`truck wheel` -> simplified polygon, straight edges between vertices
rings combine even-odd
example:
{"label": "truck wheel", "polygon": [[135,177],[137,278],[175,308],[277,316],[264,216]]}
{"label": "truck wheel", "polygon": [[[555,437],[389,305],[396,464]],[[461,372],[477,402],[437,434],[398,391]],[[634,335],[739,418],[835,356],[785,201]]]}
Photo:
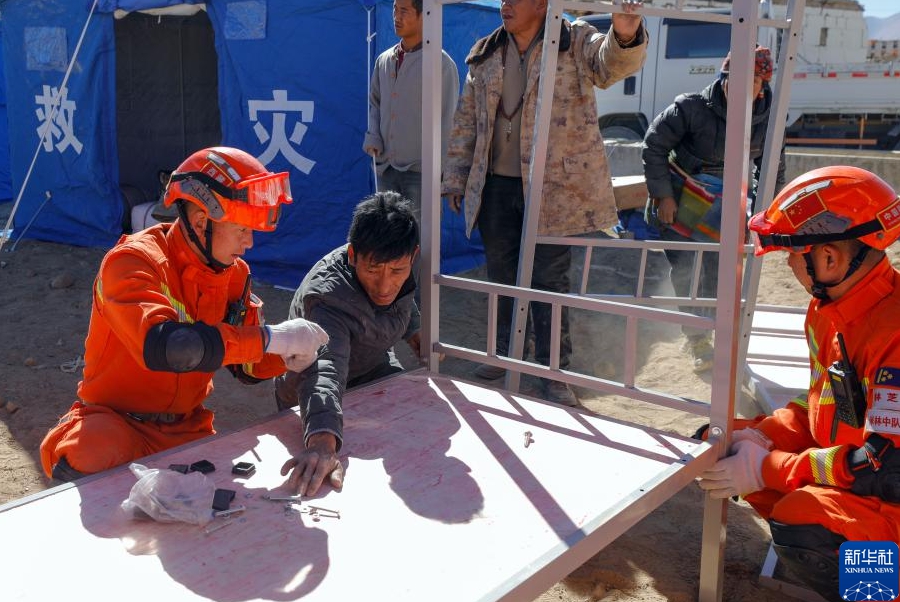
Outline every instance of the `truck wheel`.
{"label": "truck wheel", "polygon": [[632,128],[624,125],[611,125],[601,129],[601,134],[604,140],[618,139],[632,142],[643,140],[643,135],[639,132]]}

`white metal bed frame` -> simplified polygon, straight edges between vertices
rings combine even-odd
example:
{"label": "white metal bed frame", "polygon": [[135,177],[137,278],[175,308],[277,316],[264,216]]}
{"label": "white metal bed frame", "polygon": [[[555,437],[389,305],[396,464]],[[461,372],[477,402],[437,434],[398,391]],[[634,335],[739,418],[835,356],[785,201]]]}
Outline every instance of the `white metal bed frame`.
{"label": "white metal bed frame", "polygon": [[[541,237],[537,235],[553,90],[544,76],[539,85],[532,160],[530,165],[517,288],[439,274],[439,203],[423,203],[422,274],[423,322],[422,339],[430,370],[438,371],[440,354],[508,368],[505,388],[518,392],[521,374],[547,376],[550,372],[555,380],[710,417],[710,441],[721,456],[729,444],[735,407],[747,351],[761,266],[743,240],[749,179],[750,96],[754,66],[754,47],[759,26],[785,30],[778,52],[778,81],[769,120],[761,176],[757,191],[757,209],[765,208],[774,195],[776,169],[784,135],[789,93],[805,0],[789,0],[785,20],[760,19],[756,0],[734,0],[731,15],[683,10],[682,0],[677,0],[675,9],[642,7],[642,14],[702,21],[731,23],[731,48],[749,51],[732,53],[732,75],[729,81],[723,197],[741,201],[724,203],[721,229],[724,234],[720,244],[613,241],[590,238]],[[680,305],[716,305],[714,320],[652,306],[673,302],[673,298],[614,300],[587,297],[584,278],[579,293],[567,295],[535,291],[522,284],[531,282],[535,244],[585,246],[585,266],[589,266],[592,247],[642,248],[639,283],[643,277],[648,250],[675,247],[720,253],[717,300],[696,298],[697,267],[695,272],[691,299],[676,299]],[[636,324],[639,318],[711,329],[716,335],[710,404],[635,387]],[[562,306],[612,313],[626,318],[624,381],[616,382],[558,369],[559,327]],[[442,46],[442,6],[456,0],[424,0],[423,169],[423,199],[440,199],[440,50]],[[439,334],[439,288],[450,287],[488,294],[488,335],[486,352],[442,343]],[[721,600],[724,568],[725,527],[727,502],[707,498],[704,509],[699,601]],[[533,300],[552,304],[551,366],[547,367],[523,361],[527,304]],[[622,11],[616,3],[548,0],[541,74],[556,73],[559,26],[565,8],[612,13]],[[497,300],[501,293],[516,299],[509,358],[497,355],[495,343]],[[696,475],[705,467],[699,459],[681,469]],[[683,487],[673,483],[672,496]]]}
{"label": "white metal bed frame", "polygon": [[[0,587],[3,600],[51,600],[88,584],[95,599],[115,599],[127,587],[137,599],[328,600],[381,594],[382,599],[531,600],[685,487],[727,448],[752,305],[740,298],[755,299],[758,265],[744,255],[742,212],[746,199],[751,51],[733,55],[734,72],[748,75],[731,78],[724,195],[743,201],[725,205],[723,232],[737,233],[701,250],[721,253],[715,320],[642,303],[591,297],[584,292],[565,294],[536,291],[520,285],[530,281],[535,243],[584,245],[589,251],[600,242],[594,239],[557,239],[536,236],[553,89],[541,81],[530,182],[538,184],[528,191],[518,286],[506,286],[438,273],[440,243],[437,204],[423,203],[423,348],[428,350],[428,370],[398,375],[349,392],[344,401],[351,441],[346,442],[353,475],[342,492],[323,492],[321,504],[339,503],[345,517],[326,525],[306,523],[262,497],[284,484],[279,466],[299,448],[300,417],[286,411],[237,432],[196,442],[141,459],[156,468],[208,457],[222,468],[239,459],[259,462],[259,471],[244,482],[224,469],[212,474],[216,484],[240,491],[248,515],[222,533],[151,521],[132,521],[116,509],[135,481],[124,466],[0,506],[0,525],[16,545],[0,548],[0,564],[9,569]],[[527,302],[546,302],[552,306],[552,357],[558,357],[562,306],[624,317],[626,367],[622,383],[561,369],[556,359],[547,367],[523,360],[524,336],[514,336],[511,358],[496,355],[497,299],[501,295],[517,298],[516,332],[523,332]],[[638,319],[711,328],[717,336],[710,404],[640,387],[635,383]],[[709,418],[712,431],[708,443],[516,395],[521,374],[547,377]],[[425,0],[423,143],[423,199],[439,199],[441,5],[454,0]],[[439,293],[442,286],[488,295],[488,342],[484,351],[453,345],[439,339]],[[705,602],[723,599],[726,501],[705,500],[698,600]],[[509,368],[507,393],[437,374],[440,354]],[[620,7],[607,3],[549,1],[542,73],[555,73],[559,24],[564,6],[614,12]],[[753,0],[736,0],[731,19],[733,48],[751,48],[760,20]],[[781,85],[768,131],[769,149],[780,148],[788,87]],[[779,63],[781,79],[789,81],[799,21],[770,22],[789,31]],[[449,483],[457,498],[434,497],[418,480],[393,479],[403,471]],[[574,454],[593,466],[596,477],[574,479],[556,468]],[[772,198],[775,153],[767,152],[759,199]],[[713,21],[729,17],[647,7],[645,13]],[[482,553],[498,541],[512,547],[492,555]],[[803,0],[789,4],[789,15],[802,14]],[[53,579],[40,579],[48,560],[54,568]],[[399,588],[390,577],[401,572],[408,583]],[[692,294],[692,304],[711,303]],[[393,544],[373,548],[372,541]],[[69,562],[83,556],[92,562]]]}

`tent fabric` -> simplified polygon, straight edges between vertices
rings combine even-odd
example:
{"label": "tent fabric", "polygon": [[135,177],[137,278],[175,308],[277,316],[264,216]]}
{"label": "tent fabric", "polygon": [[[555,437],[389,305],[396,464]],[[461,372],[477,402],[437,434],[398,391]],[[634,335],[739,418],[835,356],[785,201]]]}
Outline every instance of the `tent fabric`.
{"label": "tent fabric", "polygon": [[151,13],[131,12],[115,20],[116,66],[116,114],[120,188],[127,204],[124,227],[129,230],[136,225],[131,223],[131,210],[138,204],[156,202],[167,175],[194,150],[219,144],[222,138],[218,96],[218,61],[214,45],[214,33],[207,15],[203,10],[193,14],[179,9],[178,15],[160,19]]}
{"label": "tent fabric", "polygon": [[[115,111],[110,109],[109,99],[114,99],[115,83],[113,75],[114,46],[111,16],[97,15],[91,20],[81,48],[78,69],[74,69],[65,90],[60,89],[68,63],[88,16],[88,8],[81,2],[52,1],[40,3],[7,1],[2,4],[3,57],[6,80],[10,162],[13,189],[19,191],[45,127],[48,133],[37,157],[29,186],[23,195],[14,219],[14,231],[25,227],[43,206],[26,233],[30,238],[89,246],[108,246],[115,242],[121,231],[123,204],[119,195],[117,178],[118,166],[115,148]],[[60,107],[51,121],[54,103]]]}
{"label": "tent fabric", "polygon": [[[6,87],[3,61],[0,57],[0,202],[12,199],[12,191],[10,167],[9,146],[7,142],[9,138],[7,114]],[[0,30],[0,49],[2,49],[2,30]]]}
{"label": "tent fabric", "polygon": [[112,12],[116,10],[135,11],[163,8],[175,6],[183,4],[190,5],[203,5],[205,0],[98,0],[98,12]]}
{"label": "tent fabric", "polygon": [[[353,206],[374,189],[371,159],[360,150],[366,126],[368,68],[378,53],[396,43],[389,0],[212,0],[204,3],[213,30],[218,64],[218,100],[223,144],[242,148],[259,158],[272,171],[289,171],[294,203],[286,207],[276,233],[259,233],[247,257],[256,279],[293,288],[320,257],[345,240]],[[113,10],[135,11],[198,3],[167,0],[99,0],[97,13],[93,15],[66,90],[58,90],[91,6],[89,1],[47,0],[40,2],[2,1],[3,58],[7,85],[12,189],[18,192],[44,128],[48,128],[48,141],[40,152],[13,223],[17,232],[34,219],[25,236],[49,241],[90,246],[110,246],[121,235],[124,203],[120,189],[116,116],[116,55]],[[465,77],[464,57],[474,41],[499,25],[498,2],[474,2],[444,7],[444,42]],[[445,208],[442,212],[442,273],[453,273],[479,265],[484,260],[479,239],[466,240],[462,219]],[[62,99],[61,109],[51,124],[43,120],[53,99]],[[371,16],[375,24],[374,41],[367,40]]]}

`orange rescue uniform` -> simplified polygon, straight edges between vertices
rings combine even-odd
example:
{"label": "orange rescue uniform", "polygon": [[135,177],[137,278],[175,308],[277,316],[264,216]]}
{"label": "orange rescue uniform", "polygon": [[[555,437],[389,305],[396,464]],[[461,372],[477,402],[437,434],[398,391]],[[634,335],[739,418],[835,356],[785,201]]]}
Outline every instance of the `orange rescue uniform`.
{"label": "orange rescue uniform", "polygon": [[[744,497],[764,518],[790,525],[818,524],[853,541],[900,541],[900,505],[871,496],[861,496],[849,491],[855,478],[849,469],[847,455],[864,444],[867,437],[875,432],[900,447],[900,275],[884,257],[853,289],[835,301],[812,300],[808,310],[805,325],[810,355],[811,377],[808,395],[793,400],[784,408],[763,419],[756,427],[772,440],[774,447],[763,462],[763,478],[766,488]],[[836,334],[843,334],[849,357],[845,360],[853,365],[865,391],[867,402],[866,418],[862,428],[853,428],[841,422],[832,442],[832,424],[835,414],[835,401],[827,370],[841,355]]]}
{"label": "orange rescue uniform", "polygon": [[[260,381],[282,374],[286,369],[281,356],[263,353],[262,303],[252,296],[243,326],[233,326],[223,322],[229,305],[242,296],[250,267],[241,259],[218,273],[205,264],[189,245],[180,226],[163,223],[136,234],[123,236],[104,258],[94,284],[92,311],[85,347],[83,379],[78,386],[78,400],[45,437],[40,448],[42,466],[47,475],[63,456],[76,471],[88,474],[116,466],[153,453],[213,434],[213,413],[202,405],[213,389],[213,372],[184,372],[150,371],[143,360],[148,330],[164,322],[205,323],[216,328],[224,344],[223,365],[240,365],[245,374]],[[165,422],[158,422],[146,414],[174,414]]]}

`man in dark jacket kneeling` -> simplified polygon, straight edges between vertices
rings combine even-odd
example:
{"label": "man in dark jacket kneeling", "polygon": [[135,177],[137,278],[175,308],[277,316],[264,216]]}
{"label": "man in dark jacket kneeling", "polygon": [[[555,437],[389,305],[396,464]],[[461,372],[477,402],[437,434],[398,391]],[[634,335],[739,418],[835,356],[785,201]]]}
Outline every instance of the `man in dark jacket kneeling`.
{"label": "man in dark jacket kneeling", "polygon": [[310,270],[295,293],[289,312],[290,316],[315,320],[329,334],[329,342],[321,350],[317,361],[301,373],[289,371],[276,380],[275,393],[279,409],[300,405],[304,426],[305,451],[282,466],[283,475],[292,470],[290,482],[299,495],[314,495],[327,477],[336,489],[342,486],[343,468],[336,455],[342,444],[342,397],[345,390],[403,370],[392,348],[402,338],[419,357],[420,315],[414,299],[416,284],[412,267],[419,250],[419,229],[409,202],[396,192],[379,192],[361,201],[355,209],[346,244],[330,252]]}

